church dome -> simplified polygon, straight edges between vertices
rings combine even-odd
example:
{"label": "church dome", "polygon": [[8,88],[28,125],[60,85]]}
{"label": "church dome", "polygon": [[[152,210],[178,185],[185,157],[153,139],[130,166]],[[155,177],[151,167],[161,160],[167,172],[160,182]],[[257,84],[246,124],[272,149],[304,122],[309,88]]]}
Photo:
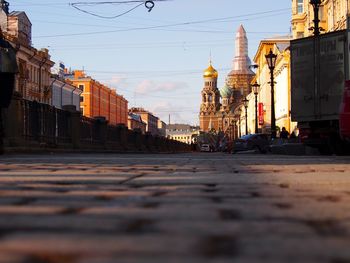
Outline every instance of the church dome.
{"label": "church dome", "polygon": [[217,70],[215,70],[210,61],[209,67],[204,71],[203,77],[206,78],[218,78],[218,74]]}
{"label": "church dome", "polygon": [[224,88],[223,86],[220,90],[220,94],[222,98],[227,98],[231,97],[233,90],[226,84],[225,83]]}

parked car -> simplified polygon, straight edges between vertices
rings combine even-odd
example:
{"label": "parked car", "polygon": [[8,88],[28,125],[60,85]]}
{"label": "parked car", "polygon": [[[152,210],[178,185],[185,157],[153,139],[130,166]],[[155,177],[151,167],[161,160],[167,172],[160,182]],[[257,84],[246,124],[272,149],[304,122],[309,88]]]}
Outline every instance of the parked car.
{"label": "parked car", "polygon": [[211,148],[209,144],[202,144],[200,147],[200,151],[203,152],[210,152],[211,150]]}
{"label": "parked car", "polygon": [[268,151],[270,143],[269,138],[267,134],[247,134],[249,135],[245,135],[240,138],[235,140],[233,144],[233,148],[232,151],[233,153],[241,151],[248,151],[250,150],[256,152],[265,153]]}

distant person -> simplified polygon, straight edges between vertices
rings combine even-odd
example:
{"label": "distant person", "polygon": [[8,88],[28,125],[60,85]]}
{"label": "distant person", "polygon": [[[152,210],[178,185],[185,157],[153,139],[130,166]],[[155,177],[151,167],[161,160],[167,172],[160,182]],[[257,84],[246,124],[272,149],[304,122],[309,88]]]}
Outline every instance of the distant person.
{"label": "distant person", "polygon": [[296,139],[297,137],[294,131],[290,134],[290,137],[288,138],[292,139]]}
{"label": "distant person", "polygon": [[283,139],[288,139],[289,133],[286,129],[287,128],[283,127],[281,132],[280,133],[280,138]]}

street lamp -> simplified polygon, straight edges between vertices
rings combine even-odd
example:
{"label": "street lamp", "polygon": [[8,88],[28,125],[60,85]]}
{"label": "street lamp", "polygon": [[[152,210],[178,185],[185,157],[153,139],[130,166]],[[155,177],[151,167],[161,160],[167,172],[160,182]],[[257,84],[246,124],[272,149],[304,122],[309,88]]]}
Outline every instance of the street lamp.
{"label": "street lamp", "polygon": [[318,36],[320,35],[320,31],[319,22],[320,22],[319,17],[319,8],[321,4],[321,0],[310,0],[310,3],[313,7],[314,14],[314,18],[313,23],[314,21],[314,27],[309,28],[312,30],[314,30],[314,36]]}
{"label": "street lamp", "polygon": [[[237,130],[237,135],[239,139],[241,136],[241,109],[238,107],[237,111],[236,109],[235,112],[236,125],[238,125]],[[236,138],[236,135],[235,136]]]}
{"label": "street lamp", "polygon": [[258,123],[257,106],[257,97],[260,85],[255,81],[254,85],[253,83],[252,86],[255,97],[255,133],[258,133]]}
{"label": "street lamp", "polygon": [[236,122],[235,120],[231,120],[231,123],[230,128],[231,126],[230,133],[230,141],[233,141],[235,132],[235,128]]}
{"label": "street lamp", "polygon": [[265,55],[270,72],[270,76],[271,94],[271,138],[274,139],[276,138],[276,128],[275,109],[274,90],[274,71],[277,58],[277,55],[273,53],[271,49],[269,53]]}
{"label": "street lamp", "polygon": [[247,112],[249,100],[246,98],[245,97],[242,101],[244,105],[245,109],[245,133],[247,136],[248,132],[248,127],[247,116]]}

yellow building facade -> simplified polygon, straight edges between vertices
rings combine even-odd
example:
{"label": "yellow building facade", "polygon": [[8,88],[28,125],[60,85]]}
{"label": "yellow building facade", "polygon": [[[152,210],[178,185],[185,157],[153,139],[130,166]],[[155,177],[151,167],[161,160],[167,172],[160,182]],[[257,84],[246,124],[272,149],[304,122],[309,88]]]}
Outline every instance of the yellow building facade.
{"label": "yellow building facade", "polygon": [[[340,30],[344,29],[349,28],[348,21],[350,5],[350,0],[323,0],[320,6],[319,12],[320,26],[323,30],[322,33]],[[314,25],[312,20],[314,19],[313,8],[309,1],[310,0],[292,0],[292,31],[293,39],[305,37],[309,36],[313,34],[310,28]]]}
{"label": "yellow building facade", "polygon": [[[290,36],[277,38],[262,40],[254,58],[254,63],[258,65],[256,74],[251,84],[256,82],[260,85],[257,98],[260,111],[258,108],[258,125],[260,132],[269,134],[271,131],[271,96],[270,71],[265,56],[271,49],[274,54],[277,54],[277,59],[274,72],[274,76],[275,86],[274,86],[276,126],[280,129],[284,126],[291,134],[296,128],[296,123],[291,121],[290,108],[291,110],[291,93],[290,70],[290,52],[289,48],[290,44]],[[255,96],[252,91],[247,97],[249,101],[247,117],[248,121],[248,129],[250,133],[254,133],[255,125]],[[242,108],[241,114],[246,115],[245,114]]]}

